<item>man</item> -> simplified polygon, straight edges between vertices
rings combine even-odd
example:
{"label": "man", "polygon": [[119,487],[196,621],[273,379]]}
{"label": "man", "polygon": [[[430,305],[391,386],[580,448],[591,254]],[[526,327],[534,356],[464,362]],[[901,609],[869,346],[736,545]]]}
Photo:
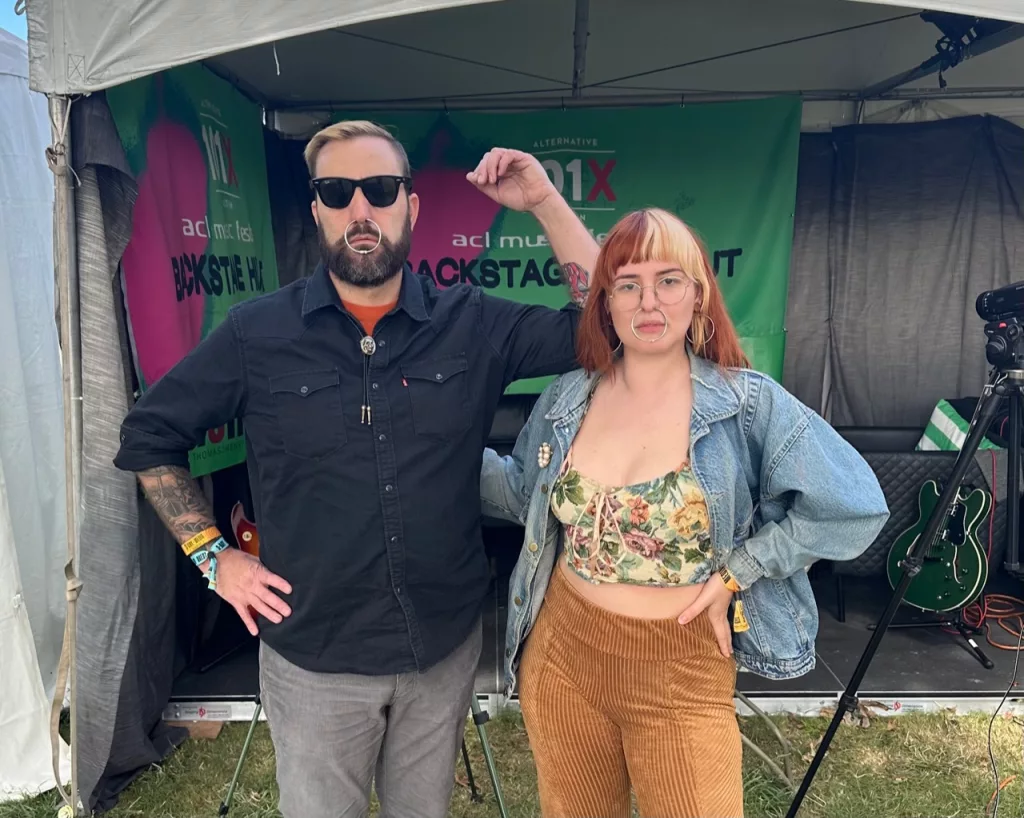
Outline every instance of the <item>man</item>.
{"label": "man", "polygon": [[[373,775],[384,816],[445,816],[481,646],[481,609],[490,574],[481,539],[479,485],[482,453],[498,400],[509,383],[520,378],[558,374],[575,367],[574,339],[579,309],[571,304],[562,310],[517,304],[464,284],[440,292],[428,278],[415,275],[406,260],[419,209],[405,150],[388,132],[369,122],[344,122],[319,132],[306,147],[322,260],[311,277],[240,305],[191,353],[146,392],[124,421],[117,467],[137,472],[144,492],[174,536],[260,642],[261,694],[275,747],[282,814],[287,818],[366,815]],[[581,299],[599,248],[532,155],[495,148],[466,179],[499,204],[535,214]],[[236,417],[243,418],[248,444],[248,466],[261,543],[260,560],[227,546],[217,531],[210,506],[189,474],[187,453],[207,431]]]}

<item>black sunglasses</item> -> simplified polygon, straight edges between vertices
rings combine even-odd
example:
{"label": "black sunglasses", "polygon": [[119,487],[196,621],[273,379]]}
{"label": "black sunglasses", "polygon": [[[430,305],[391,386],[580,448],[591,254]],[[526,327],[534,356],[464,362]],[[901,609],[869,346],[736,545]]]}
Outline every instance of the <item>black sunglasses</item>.
{"label": "black sunglasses", "polygon": [[325,206],[332,209],[341,209],[347,207],[353,199],[356,189],[361,189],[369,204],[374,207],[381,208],[391,206],[397,199],[401,184],[405,184],[407,192],[412,193],[412,178],[402,176],[380,175],[357,180],[338,177],[321,177],[312,179],[310,184]]}

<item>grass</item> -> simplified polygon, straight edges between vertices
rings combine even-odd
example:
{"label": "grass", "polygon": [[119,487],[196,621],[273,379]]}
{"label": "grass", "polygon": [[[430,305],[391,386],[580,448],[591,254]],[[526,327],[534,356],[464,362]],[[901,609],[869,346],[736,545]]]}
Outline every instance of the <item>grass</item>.
{"label": "grass", "polygon": [[[980,816],[989,813],[994,784],[987,746],[989,716],[977,715],[917,714],[844,724],[833,741],[801,811],[801,818],[898,818]],[[106,815],[112,818],[185,818],[217,815],[249,725],[236,723],[226,725],[217,740],[189,740],[161,767],[147,770],[122,796],[119,805]],[[534,818],[539,814],[532,757],[519,714],[509,711],[491,719],[487,727],[510,818]],[[265,724],[258,726],[230,811],[231,818],[278,818],[272,745]],[[1019,720],[1000,716],[993,727],[993,748],[1001,779],[1011,779],[1000,794],[999,816],[1020,815],[1024,809],[1024,728]],[[761,760],[748,751],[744,758],[746,815],[750,818],[784,816],[792,796]],[[473,804],[460,760],[450,812],[452,818],[490,818],[498,813],[475,728],[467,722],[467,743],[477,786],[485,800]],[[828,724],[828,713],[819,718],[776,717],[772,719],[793,746],[794,784],[798,784]],[[54,818],[59,800],[51,794],[12,804],[0,804],[0,818]],[[779,759],[779,746],[765,725],[756,719],[742,719],[743,731],[774,759]]]}

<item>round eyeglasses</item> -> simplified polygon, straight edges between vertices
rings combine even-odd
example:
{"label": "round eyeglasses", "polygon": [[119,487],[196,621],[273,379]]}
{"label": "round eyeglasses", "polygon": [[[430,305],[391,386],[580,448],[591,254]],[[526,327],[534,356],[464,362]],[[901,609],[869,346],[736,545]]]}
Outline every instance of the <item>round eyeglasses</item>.
{"label": "round eyeglasses", "polygon": [[643,294],[646,289],[653,288],[656,298],[661,304],[672,305],[680,302],[684,297],[692,280],[682,275],[670,275],[662,278],[652,285],[641,285],[634,281],[625,281],[615,285],[612,289],[610,295],[613,305],[624,310],[634,310],[639,308],[642,302]]}

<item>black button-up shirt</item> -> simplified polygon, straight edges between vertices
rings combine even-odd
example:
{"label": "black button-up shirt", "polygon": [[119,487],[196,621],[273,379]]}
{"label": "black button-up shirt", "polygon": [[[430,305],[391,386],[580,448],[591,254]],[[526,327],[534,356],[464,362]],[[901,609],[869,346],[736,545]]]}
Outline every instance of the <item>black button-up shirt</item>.
{"label": "black button-up shirt", "polygon": [[[135,472],[162,465],[188,466],[188,451],[203,441],[206,431],[241,417],[246,435],[247,461],[264,565],[290,582],[292,614],[280,624],[258,619],[262,639],[292,662],[311,671],[384,674],[421,670],[442,659],[467,637],[481,610],[490,577],[482,541],[479,484],[482,454],[499,399],[512,380],[558,374],[577,367],[574,339],[580,310],[571,303],[561,310],[516,303],[463,284],[443,290],[405,267],[398,305],[376,324],[372,356],[361,351],[362,327],[343,306],[322,264],[310,277],[239,305],[182,361],[146,391],[124,421],[117,467]],[[363,423],[363,403],[370,406],[370,423]]]}

